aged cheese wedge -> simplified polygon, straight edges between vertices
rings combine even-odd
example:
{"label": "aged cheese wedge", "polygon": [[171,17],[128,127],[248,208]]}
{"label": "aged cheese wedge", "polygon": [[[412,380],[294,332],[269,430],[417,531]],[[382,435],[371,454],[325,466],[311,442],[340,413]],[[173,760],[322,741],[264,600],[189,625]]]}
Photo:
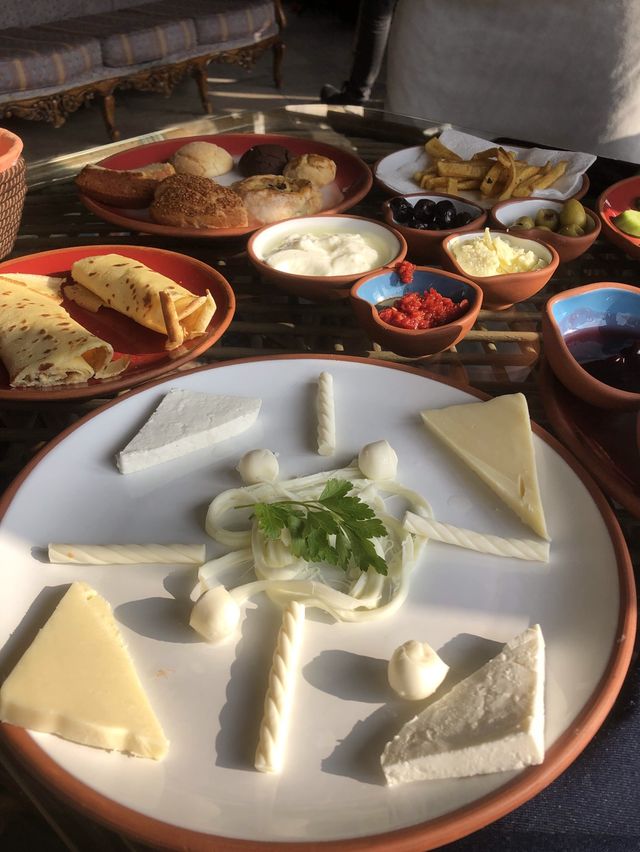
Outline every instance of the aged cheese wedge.
{"label": "aged cheese wedge", "polygon": [[427,427],[454,452],[529,526],[541,537],[549,540],[539,488],[530,420],[526,399],[522,393],[499,396],[489,401],[450,406],[446,408],[422,411],[421,415]]}
{"label": "aged cheese wedge", "polygon": [[258,399],[210,394],[185,390],[173,389],[167,394],[142,428],[116,457],[117,465],[121,473],[128,474],[176,458],[235,436],[246,430],[256,421],[262,402]]}
{"label": "aged cheese wedge", "polygon": [[169,745],[141,684],[112,614],[110,605],[84,582],[74,582],[33,642],[0,688],[0,720],[33,730],[55,734],[78,743],[160,760],[166,755]]}
{"label": "aged cheese wedge", "polygon": [[544,758],[544,642],[539,624],[524,631],[507,644],[502,652],[404,725],[396,737],[385,746],[381,761],[387,784],[396,785],[404,782],[469,776],[517,769],[541,763]]}

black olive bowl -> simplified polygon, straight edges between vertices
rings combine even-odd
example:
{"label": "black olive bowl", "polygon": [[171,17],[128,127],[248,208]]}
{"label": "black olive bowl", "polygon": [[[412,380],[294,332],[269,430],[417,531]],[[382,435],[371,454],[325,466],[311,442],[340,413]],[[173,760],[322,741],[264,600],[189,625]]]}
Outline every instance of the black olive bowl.
{"label": "black olive bowl", "polygon": [[382,209],[385,222],[400,232],[406,241],[408,247],[407,258],[421,265],[440,261],[442,257],[441,246],[443,241],[447,236],[481,229],[486,224],[488,213],[479,206],[463,198],[454,195],[422,192],[393,197],[384,202]]}

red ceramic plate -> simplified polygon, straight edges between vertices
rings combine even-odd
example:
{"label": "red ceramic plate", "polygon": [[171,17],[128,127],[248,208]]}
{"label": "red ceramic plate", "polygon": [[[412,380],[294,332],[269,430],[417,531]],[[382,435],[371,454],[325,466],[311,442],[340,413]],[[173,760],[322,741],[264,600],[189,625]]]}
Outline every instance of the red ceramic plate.
{"label": "red ceramic plate", "polygon": [[[322,213],[339,213],[352,208],[368,193],[372,184],[372,174],[367,165],[357,156],[331,145],[303,137],[292,137],[269,134],[228,134],[191,136],[157,142],[129,149],[99,161],[99,165],[116,169],[134,169],[150,163],[168,160],[177,149],[192,141],[210,141],[226,149],[233,157],[236,164],[245,151],[257,144],[278,144],[284,146],[293,154],[313,153],[325,156],[335,161],[337,167],[336,178],[333,183],[321,190],[324,203]],[[81,194],[81,199],[84,205],[102,219],[130,230],[176,237],[205,238],[229,238],[245,235],[261,227],[261,223],[255,223],[247,227],[211,229],[179,228],[155,223],[149,220],[148,210],[130,210],[111,207],[92,200]],[[235,167],[231,172],[216,179],[221,184],[228,185],[243,177]]]}
{"label": "red ceramic plate", "polygon": [[636,412],[615,411],[596,408],[584,402],[569,392],[555,377],[548,363],[544,362],[541,370],[539,383],[543,404],[548,417],[559,437],[590,472],[605,492],[635,517],[640,519],[640,448],[638,444],[640,419]]}
{"label": "red ceramic plate", "polygon": [[122,374],[106,381],[92,380],[85,384],[43,389],[10,387],[8,374],[0,362],[0,399],[25,400],[55,400],[93,397],[125,389],[172,371],[197,357],[219,339],[231,322],[235,309],[235,297],[232,289],[224,277],[205,263],[185,255],[156,248],[121,245],[90,245],[43,252],[0,263],[0,275],[12,272],[44,274],[70,278],[70,268],[75,261],[87,256],[117,253],[139,260],[151,268],[175,280],[197,295],[204,295],[209,289],[218,307],[205,334],[188,341],[171,355],[164,348],[165,337],[146,328],[112,309],[102,308],[95,314],[81,308],[74,302],[64,299],[63,304],[72,317],[92,333],[110,343],[115,351],[115,356],[125,354],[130,356],[130,364]]}
{"label": "red ceramic plate", "polygon": [[612,219],[624,211],[634,207],[634,203],[640,195],[640,176],[633,176],[616,183],[607,189],[598,197],[597,210],[602,222],[602,232],[608,240],[634,258],[640,258],[640,238],[626,234],[613,224]]}

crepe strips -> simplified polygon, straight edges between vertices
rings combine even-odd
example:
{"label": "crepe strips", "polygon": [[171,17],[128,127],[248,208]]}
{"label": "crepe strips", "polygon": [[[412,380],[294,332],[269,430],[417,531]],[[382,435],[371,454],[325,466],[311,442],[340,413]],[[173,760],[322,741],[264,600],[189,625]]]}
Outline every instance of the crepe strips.
{"label": "crepe strips", "polygon": [[127,367],[129,360],[123,357],[113,360],[114,351],[111,345],[92,334],[72,318],[60,304],[61,297],[45,282],[40,282],[34,277],[28,284],[19,279],[13,280],[9,274],[0,277],[0,357],[7,368],[11,387],[46,387],[81,383],[93,378],[102,379],[117,375]]}

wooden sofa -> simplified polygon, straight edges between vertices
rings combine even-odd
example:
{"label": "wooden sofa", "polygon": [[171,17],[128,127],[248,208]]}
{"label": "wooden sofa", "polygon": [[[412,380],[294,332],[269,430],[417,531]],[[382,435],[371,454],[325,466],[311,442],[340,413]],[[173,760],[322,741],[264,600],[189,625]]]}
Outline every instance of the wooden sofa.
{"label": "wooden sofa", "polygon": [[192,75],[196,81],[205,113],[212,113],[207,93],[207,66],[213,59],[250,68],[265,50],[272,48],[274,82],[279,88],[284,47],[282,36],[285,20],[280,0],[189,0],[188,5],[169,0],[52,0],[4,0],[0,33],[0,118],[16,117],[48,121],[57,127],[64,123],[68,115],[92,98],[99,97],[108,132],[113,140],[120,138],[115,123],[115,91],[126,88],[169,94],[186,74]]}

